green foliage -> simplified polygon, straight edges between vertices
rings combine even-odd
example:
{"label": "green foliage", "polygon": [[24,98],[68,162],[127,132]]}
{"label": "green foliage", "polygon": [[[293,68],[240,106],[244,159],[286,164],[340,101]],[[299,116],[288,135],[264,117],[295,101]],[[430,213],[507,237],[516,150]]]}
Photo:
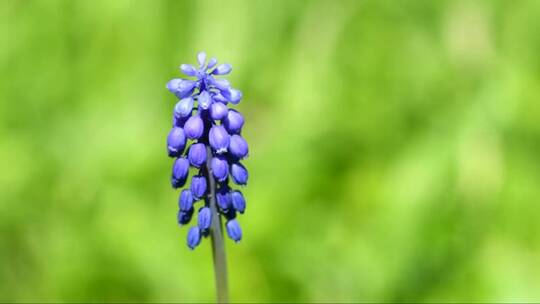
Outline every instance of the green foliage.
{"label": "green foliage", "polygon": [[185,230],[176,227],[177,193],[169,188],[170,161],[166,156],[165,142],[175,98],[164,89],[166,81],[179,75],[177,65],[192,60],[199,49],[234,65],[231,82],[243,91],[245,98],[239,108],[246,116],[245,136],[250,144],[250,185],[246,188],[247,214],[240,218],[245,234],[241,245],[227,243],[232,299],[242,301],[540,301],[540,117],[540,1],[345,1],[291,1],[287,0],[221,1],[142,1],[0,0],[0,269],[0,301],[210,301],[215,297],[209,241],[193,252],[185,248]]}

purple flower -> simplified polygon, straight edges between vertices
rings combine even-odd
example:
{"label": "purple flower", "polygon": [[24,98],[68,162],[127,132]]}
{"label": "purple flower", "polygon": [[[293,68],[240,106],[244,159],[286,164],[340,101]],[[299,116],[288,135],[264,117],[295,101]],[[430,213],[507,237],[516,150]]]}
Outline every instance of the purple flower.
{"label": "purple flower", "polygon": [[189,163],[194,166],[194,167],[199,168],[206,162],[206,158],[207,154],[205,145],[202,143],[195,143],[190,146],[188,154]]}
{"label": "purple flower", "polygon": [[191,209],[187,210],[186,211],[182,210],[179,211],[177,216],[178,222],[179,226],[180,224],[181,226],[189,223],[192,217],[194,211],[192,207]]}
{"label": "purple flower", "polygon": [[167,89],[173,93],[180,99],[190,96],[193,92],[196,86],[196,82],[190,80],[178,79],[173,79],[167,83]]}
{"label": "purple flower", "polygon": [[214,157],[213,157],[211,161],[211,170],[215,178],[220,182],[221,182],[225,181],[228,176],[229,171],[228,169],[229,165],[225,157],[219,155]]}
{"label": "purple flower", "polygon": [[230,137],[229,149],[228,149],[231,155],[238,159],[242,159],[246,157],[248,154],[248,145],[246,141],[240,136],[235,134]]}
{"label": "purple flower", "polygon": [[242,214],[244,213],[246,207],[246,203],[244,198],[241,192],[237,190],[235,190],[231,192],[231,198],[232,204],[235,210]]}
{"label": "purple flower", "polygon": [[212,71],[212,74],[217,75],[225,75],[230,73],[232,69],[232,66],[229,64],[220,64],[216,69]]}
{"label": "purple flower", "polygon": [[239,134],[244,123],[244,119],[240,113],[235,110],[231,109],[227,112],[227,116],[223,119],[223,124],[228,132],[231,134]]}
{"label": "purple flower", "polygon": [[227,107],[224,103],[220,102],[213,102],[210,108],[210,114],[213,120],[220,120],[226,117],[228,111]]}
{"label": "purple flower", "polygon": [[[230,82],[222,77],[232,72],[232,65],[225,63],[220,65],[214,57],[209,59],[203,51],[197,55],[197,65],[185,64],[180,65],[180,71],[190,79],[175,78],[169,81],[165,87],[177,97],[173,112],[172,128],[167,137],[168,155],[176,158],[172,169],[171,184],[173,188],[184,187],[189,176],[190,167],[196,171],[188,188],[182,190],[179,195],[177,220],[180,225],[186,225],[191,221],[196,205],[202,200],[199,210],[197,226],[189,229],[187,237],[187,246],[192,249],[199,245],[202,237],[208,236],[213,218],[212,209],[215,203],[219,216],[227,220],[225,227],[230,238],[236,242],[242,239],[242,231],[236,219],[237,215],[245,212],[246,200],[240,191],[231,189],[229,180],[238,185],[246,185],[248,180],[248,171],[239,161],[247,157],[249,152],[248,144],[240,134],[244,124],[244,118],[237,110],[229,108],[241,102],[242,93],[231,86]],[[188,139],[195,141],[185,150]],[[207,145],[211,148],[211,156],[207,151]],[[215,193],[213,198],[209,193]],[[216,189],[209,189],[210,185]]]}
{"label": "purple flower", "polygon": [[179,199],[179,209],[182,211],[187,211],[192,209],[194,200],[191,191],[188,189],[183,189],[181,193]]}
{"label": "purple flower", "polygon": [[216,193],[216,200],[217,204],[221,210],[228,210],[231,204],[231,196],[229,191],[230,189],[226,186],[222,186]]}
{"label": "purple flower", "polygon": [[203,134],[204,130],[204,125],[203,121],[200,116],[201,115],[197,115],[189,118],[186,122],[184,126],[185,135],[189,138],[192,139],[196,139],[200,138]]}
{"label": "purple flower", "polygon": [[198,225],[200,230],[203,231],[207,231],[210,227],[211,226],[212,214],[210,208],[206,207],[204,207],[199,210],[198,221]]}
{"label": "purple flower", "polygon": [[168,155],[171,157],[175,157],[180,156],[185,146],[186,142],[186,138],[183,129],[179,127],[173,127],[169,133],[168,137],[167,138],[167,143]]}
{"label": "purple flower", "polygon": [[190,189],[194,198],[194,199],[198,200],[202,198],[205,194],[207,189],[207,185],[206,178],[203,176],[193,176],[191,182]]}
{"label": "purple flower", "polygon": [[200,93],[198,99],[199,104],[201,108],[206,110],[209,109],[210,106],[212,101],[210,95],[207,91],[203,91],[201,92]]}
{"label": "purple flower", "polygon": [[230,137],[229,135],[223,126],[218,125],[214,125],[210,130],[209,135],[209,141],[210,145],[215,152],[219,154],[220,153],[226,152],[229,145],[229,141]]}
{"label": "purple flower", "polygon": [[201,235],[200,231],[198,227],[191,227],[189,231],[188,230],[187,242],[187,246],[192,250],[200,244],[201,239]]}
{"label": "purple flower", "polygon": [[174,112],[175,116],[180,117],[186,117],[190,116],[193,108],[194,103],[194,99],[191,97],[187,97],[182,99],[175,105]]}
{"label": "purple flower", "polygon": [[231,219],[226,223],[226,227],[227,233],[230,238],[236,242],[240,241],[242,237],[242,231],[236,219]]}
{"label": "purple flower", "polygon": [[224,97],[229,101],[234,104],[238,104],[240,101],[242,97],[242,93],[238,90],[231,88],[227,88],[229,89],[223,90],[221,92]]}
{"label": "purple flower", "polygon": [[181,157],[177,159],[176,160],[173,166],[172,182],[174,188],[182,187],[185,183],[188,175],[189,169],[189,163],[186,158]]}
{"label": "purple flower", "polygon": [[181,71],[188,76],[195,76],[197,75],[197,71],[192,65],[188,64],[182,64],[180,67]]}
{"label": "purple flower", "polygon": [[244,166],[242,164],[238,163],[233,163],[231,166],[231,175],[234,182],[239,185],[245,185],[247,184],[248,176],[248,172]]}

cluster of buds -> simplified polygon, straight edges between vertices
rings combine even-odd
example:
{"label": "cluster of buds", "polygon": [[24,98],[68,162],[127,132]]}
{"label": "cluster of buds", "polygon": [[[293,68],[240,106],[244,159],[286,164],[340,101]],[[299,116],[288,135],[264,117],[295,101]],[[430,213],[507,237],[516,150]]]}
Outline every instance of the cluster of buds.
{"label": "cluster of buds", "polygon": [[201,200],[203,204],[198,210],[198,224],[190,228],[187,237],[187,246],[193,250],[200,242],[202,237],[208,237],[212,221],[221,219],[213,219],[210,203],[213,198],[216,202],[218,214],[226,219],[226,230],[229,237],[237,243],[242,239],[242,231],[236,218],[237,213],[244,213],[246,206],[245,198],[241,192],[230,187],[229,180],[240,186],[248,184],[248,172],[240,161],[248,156],[248,144],[240,134],[245,120],[237,110],[227,108],[229,104],[238,104],[242,97],[241,91],[232,88],[228,80],[215,77],[229,74],[232,69],[230,64],[218,64],[216,59],[212,58],[207,62],[205,52],[200,52],[197,57],[199,68],[186,64],[180,65],[180,70],[186,75],[195,79],[173,79],[167,83],[167,89],[180,99],[174,108],[173,126],[167,138],[168,156],[175,158],[172,170],[171,184],[174,189],[183,188],[188,180],[190,168],[196,172],[191,178],[190,185],[180,192],[179,203],[178,222],[180,226],[189,224],[194,213],[196,203]]}

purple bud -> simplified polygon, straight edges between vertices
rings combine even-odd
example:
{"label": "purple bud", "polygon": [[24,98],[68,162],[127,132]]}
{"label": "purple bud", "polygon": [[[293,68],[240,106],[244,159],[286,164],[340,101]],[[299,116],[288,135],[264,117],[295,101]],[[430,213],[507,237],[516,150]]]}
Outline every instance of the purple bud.
{"label": "purple bud", "polygon": [[189,96],[192,94],[197,83],[195,81],[182,79],[178,84],[177,88],[178,89],[174,92],[177,97],[181,99]]}
{"label": "purple bud", "polygon": [[234,209],[243,214],[245,210],[246,206],[245,198],[244,197],[240,191],[236,190],[235,190],[231,192],[231,199]]}
{"label": "purple bud", "polygon": [[183,129],[179,127],[173,127],[170,132],[167,138],[167,144],[168,154],[170,157],[174,157],[179,156],[182,152],[185,146],[186,142],[186,137]]}
{"label": "purple bud", "polygon": [[188,230],[187,241],[187,246],[192,250],[200,244],[201,239],[201,235],[200,231],[198,227],[191,227],[189,231]]}
{"label": "purple bud", "polygon": [[190,146],[188,154],[188,158],[190,163],[195,167],[200,168],[206,161],[206,148],[204,144],[202,143],[195,143]]}
{"label": "purple bud", "polygon": [[175,182],[185,184],[185,181],[187,178],[189,170],[189,163],[187,159],[181,157],[175,160],[173,167],[173,172],[172,176],[175,181]]}
{"label": "purple bud", "polygon": [[191,219],[193,214],[194,210],[193,208],[190,209],[186,211],[182,210],[180,210],[177,215],[178,224],[180,225],[184,225],[190,222]]}
{"label": "purple bud", "polygon": [[203,67],[206,61],[206,57],[207,57],[206,53],[201,51],[197,55],[198,62],[201,68],[202,67]]}
{"label": "purple bud", "polygon": [[207,185],[205,177],[201,176],[193,176],[192,179],[190,187],[193,197],[197,200],[202,198],[205,194],[207,189]]}
{"label": "purple bud", "polygon": [[238,90],[231,88],[229,88],[229,89],[221,91],[222,95],[229,101],[234,104],[238,104],[240,101],[242,97],[242,93]]}
{"label": "purple bud", "polygon": [[179,209],[183,211],[187,211],[193,208],[193,197],[191,191],[187,189],[183,189],[181,193],[179,199]]}
{"label": "purple bud", "polygon": [[230,138],[230,142],[228,151],[229,151],[231,155],[238,159],[242,159],[248,155],[248,145],[246,141],[239,135],[233,134]]}
{"label": "purple bud", "polygon": [[185,134],[188,138],[193,139],[197,139],[201,137],[204,131],[204,124],[200,116],[196,115],[191,117],[185,122],[184,128]]}
{"label": "purple bud", "polygon": [[211,225],[212,216],[211,209],[207,207],[204,207],[199,210],[198,221],[198,225],[200,230],[205,231],[209,229]]}
{"label": "purple bud", "polygon": [[216,156],[212,158],[211,163],[211,169],[213,174],[218,181],[221,182],[225,181],[228,175],[228,168],[229,166],[227,160],[222,156]]}
{"label": "purple bud", "polygon": [[230,73],[232,69],[231,65],[226,63],[218,66],[212,73],[212,74],[217,75],[225,75]]}
{"label": "purple bud", "polygon": [[199,94],[198,101],[198,102],[202,109],[206,109],[205,110],[209,108],[211,103],[211,98],[208,92],[207,91],[203,91]]}
{"label": "purple bud", "polygon": [[248,180],[248,172],[244,166],[242,164],[238,163],[233,163],[231,166],[231,175],[234,182],[239,185],[246,185]]}
{"label": "purple bud", "polygon": [[179,84],[184,80],[177,78],[174,79],[170,80],[166,85],[167,89],[171,92],[175,94],[178,89]]}
{"label": "purple bud", "polygon": [[197,74],[197,70],[192,65],[188,64],[183,64],[180,66],[180,70],[185,74],[188,76],[196,76]]}
{"label": "purple bud", "polygon": [[171,177],[171,186],[175,189],[179,188],[184,186],[186,182],[186,179],[176,179],[173,177]]}
{"label": "purple bud", "polygon": [[191,115],[194,103],[194,101],[192,97],[188,97],[181,99],[175,106],[174,110],[175,116],[182,117],[186,117],[190,115]]}
{"label": "purple bud", "polygon": [[228,210],[231,204],[231,198],[229,190],[230,189],[226,186],[219,188],[216,194],[216,200],[217,204],[221,210]]}
{"label": "purple bud", "polygon": [[244,119],[242,115],[237,111],[233,109],[230,109],[227,114],[227,115],[223,120],[223,124],[229,133],[234,134],[239,134],[244,123]]}
{"label": "purple bud", "polygon": [[207,68],[207,70],[212,69],[217,63],[217,59],[215,58],[211,58],[208,63]]}
{"label": "purple bud", "polygon": [[236,219],[232,219],[227,222],[226,227],[227,233],[230,238],[236,242],[238,242],[241,240],[242,236],[242,231]]}
{"label": "purple bud", "polygon": [[228,80],[224,79],[213,79],[212,84],[213,82],[213,85],[219,89],[219,90],[224,91],[228,90],[230,88],[230,84]]}
{"label": "purple bud", "polygon": [[220,120],[224,118],[227,114],[228,110],[226,105],[220,102],[213,102],[210,108],[210,114],[212,119],[215,120]]}
{"label": "purple bud", "polygon": [[209,141],[210,145],[213,149],[215,151],[218,153],[222,153],[227,151],[227,148],[229,144],[230,137],[229,135],[223,126],[219,125],[215,125],[210,129],[209,134]]}
{"label": "purple bud", "polygon": [[214,94],[213,98],[215,102],[220,102],[226,104],[228,103],[228,100],[221,94],[219,93],[215,95]]}

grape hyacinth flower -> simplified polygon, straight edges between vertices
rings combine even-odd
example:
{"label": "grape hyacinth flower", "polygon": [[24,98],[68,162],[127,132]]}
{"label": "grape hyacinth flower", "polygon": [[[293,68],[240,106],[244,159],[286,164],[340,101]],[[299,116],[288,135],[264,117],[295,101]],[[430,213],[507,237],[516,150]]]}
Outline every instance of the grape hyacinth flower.
{"label": "grape hyacinth flower", "polygon": [[[246,207],[246,201],[240,190],[231,188],[232,183],[241,186],[247,185],[248,172],[241,162],[248,156],[248,144],[241,134],[245,119],[239,112],[229,106],[239,104],[243,94],[238,90],[231,87],[229,81],[219,77],[229,74],[233,68],[228,64],[217,64],[215,57],[208,60],[204,51],[197,54],[198,67],[183,63],[179,69],[191,79],[176,78],[169,81],[165,87],[179,99],[173,109],[172,127],[167,138],[167,147],[168,155],[175,158],[171,180],[172,187],[176,189],[185,186],[189,176],[189,169],[193,168],[196,172],[191,178],[190,184],[180,192],[178,202],[179,210],[177,215],[178,225],[186,225],[190,223],[196,207],[198,211],[196,225],[190,228],[187,234],[187,246],[191,249],[197,248],[202,238],[211,237],[216,273],[216,280],[219,302],[225,302],[227,298],[226,264],[223,241],[222,220],[225,220],[226,234],[235,242],[239,242],[243,236],[237,217],[237,213],[244,214]],[[195,207],[200,201],[202,206]]]}

